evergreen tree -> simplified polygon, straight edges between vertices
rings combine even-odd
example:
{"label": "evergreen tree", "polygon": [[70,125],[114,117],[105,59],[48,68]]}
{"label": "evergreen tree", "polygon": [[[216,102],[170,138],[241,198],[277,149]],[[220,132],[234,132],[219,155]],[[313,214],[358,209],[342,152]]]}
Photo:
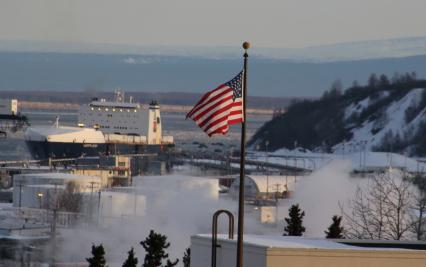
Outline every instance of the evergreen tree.
{"label": "evergreen tree", "polygon": [[123,263],[122,267],[137,267],[138,259],[139,258],[135,257],[133,246],[130,251],[128,253],[128,257],[124,263]]}
{"label": "evergreen tree", "polygon": [[374,73],[372,73],[369,78],[368,81],[368,86],[372,88],[377,88],[379,84],[379,79],[378,79],[376,74]]}
{"label": "evergreen tree", "polygon": [[91,254],[92,252],[93,257],[89,258],[86,258],[86,260],[89,264],[89,267],[106,267],[105,252],[104,248],[102,244],[101,244],[98,246],[92,245]]}
{"label": "evergreen tree", "polygon": [[417,79],[417,74],[414,70],[412,73],[411,71],[411,77],[415,82]]}
{"label": "evergreen tree", "polygon": [[334,215],[332,218],[333,223],[329,226],[327,231],[325,231],[326,237],[327,238],[340,239],[344,238],[343,234],[342,234],[344,229],[341,225],[342,217],[340,216]]}
{"label": "evergreen tree", "polygon": [[297,204],[290,206],[289,213],[289,218],[285,218],[287,225],[284,229],[285,232],[284,235],[291,236],[302,236],[305,231],[305,227],[303,225],[303,218],[305,214],[303,210],[302,212],[298,204]]}
{"label": "evergreen tree", "polygon": [[385,88],[389,86],[390,84],[390,82],[388,78],[385,74],[381,74],[383,75],[380,75],[379,79],[379,83],[381,87]]}
{"label": "evergreen tree", "polygon": [[151,229],[149,236],[143,241],[141,243],[146,252],[144,260],[143,267],[158,267],[162,265],[163,260],[166,260],[166,267],[171,267],[177,265],[178,261],[178,258],[175,262],[171,262],[168,258],[169,255],[165,252],[165,249],[169,248],[170,244],[167,240],[167,236],[156,233]]}
{"label": "evergreen tree", "polygon": [[182,258],[183,266],[186,267],[190,267],[191,250],[190,248],[189,248],[188,247],[184,253],[183,260]]}
{"label": "evergreen tree", "polygon": [[360,86],[360,85],[358,81],[356,80],[355,79],[352,83],[352,87],[355,88],[361,87]]}
{"label": "evergreen tree", "polygon": [[179,259],[177,259],[173,262],[171,262],[168,258],[165,266],[164,264],[164,267],[172,267],[176,266],[179,261]]}

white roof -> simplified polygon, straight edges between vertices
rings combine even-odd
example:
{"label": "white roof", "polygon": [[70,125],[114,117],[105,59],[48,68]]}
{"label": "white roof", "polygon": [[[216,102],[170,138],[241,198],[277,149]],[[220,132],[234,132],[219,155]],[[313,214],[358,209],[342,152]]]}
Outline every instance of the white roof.
{"label": "white roof", "polygon": [[[271,235],[260,235],[244,234],[244,243],[267,248],[291,248],[314,249],[335,249],[344,250],[342,249],[351,250],[401,250],[396,248],[374,248],[358,247],[334,242],[330,240],[325,239],[311,238],[291,236]],[[218,234],[218,240],[229,241],[228,236],[223,234]],[[211,234],[202,234],[197,236],[205,238],[211,238]],[[231,241],[236,243],[236,236],[235,239]]]}
{"label": "white roof", "polygon": [[203,194],[203,197],[217,198],[219,190],[219,183],[218,179],[212,179],[204,177],[197,177],[174,174],[175,175],[153,176],[139,176],[133,177],[133,183],[137,190],[146,195],[152,197],[160,196],[164,194],[172,195],[177,194],[186,194],[189,192],[199,194]]}
{"label": "white roof", "polygon": [[100,180],[100,177],[95,176],[81,175],[66,173],[49,172],[47,173],[42,173],[24,174],[16,175],[13,177],[20,178],[29,178],[47,179],[68,180]]}
{"label": "white roof", "polygon": [[105,139],[103,133],[92,128],[69,127],[61,126],[59,127],[50,126],[46,127],[31,127],[26,130],[25,135],[25,139],[28,141],[47,141],[51,142],[80,143],[105,143]]}
{"label": "white roof", "polygon": [[149,176],[137,176],[133,177],[133,181],[136,186],[158,188],[166,190],[166,189],[175,190],[176,186],[185,185],[211,185],[218,186],[218,180],[216,179],[205,177],[199,177],[191,176],[176,174],[170,174],[172,175]]}
{"label": "white roof", "polygon": [[40,188],[47,189],[65,189],[65,186],[63,185],[44,184],[37,184],[35,185],[27,185],[26,187]]}

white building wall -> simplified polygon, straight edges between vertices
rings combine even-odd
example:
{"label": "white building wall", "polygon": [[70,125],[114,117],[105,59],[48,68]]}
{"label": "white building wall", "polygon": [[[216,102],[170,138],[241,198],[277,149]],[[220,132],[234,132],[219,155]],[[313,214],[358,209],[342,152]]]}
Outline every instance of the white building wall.
{"label": "white building wall", "polygon": [[105,191],[101,193],[101,197],[100,210],[102,218],[110,218],[112,219],[116,218],[120,219],[124,217],[139,216],[144,216],[146,208],[146,197],[142,195],[129,192],[119,192]]}
{"label": "white building wall", "polygon": [[136,107],[115,107],[111,106],[99,107],[92,107],[88,105],[85,105],[81,107],[79,112],[78,123],[85,127],[92,128],[99,125],[99,130],[105,133],[119,133],[128,134],[147,135],[148,131],[149,111],[147,108],[141,107],[138,105],[133,105]]}
{"label": "white building wall", "polygon": [[11,99],[0,99],[0,114],[12,115],[16,115],[18,111],[18,101],[15,99],[9,100]]}
{"label": "white building wall", "polygon": [[[358,267],[362,266],[377,267],[399,267],[403,266],[418,267],[424,267],[426,260],[426,254],[421,250],[371,248],[350,246],[323,239],[314,239],[299,237],[265,236],[247,235],[244,240],[244,254],[243,267],[281,267],[286,266],[309,267]],[[206,235],[191,237],[191,267],[202,267],[211,265],[210,257],[211,253],[211,237]],[[236,240],[219,239],[218,243],[221,247],[217,249],[217,267],[232,267],[236,265]]]}
{"label": "white building wall", "polygon": [[148,132],[147,137],[148,144],[161,144],[162,134],[162,122],[160,114],[160,109],[158,105],[150,105],[149,112]]}
{"label": "white building wall", "polygon": [[14,99],[12,99],[11,102],[11,114],[13,115],[17,115],[18,113],[18,100]]}
{"label": "white building wall", "polygon": [[[42,208],[48,207],[54,205],[55,199],[66,187],[67,183],[74,182],[78,187],[80,192],[84,193],[96,192],[99,190],[101,179],[98,177],[77,175],[61,173],[38,173],[36,174],[27,174],[15,175],[13,178],[13,205],[16,207],[22,206],[20,207],[36,208],[40,208],[40,198],[42,204]],[[92,187],[92,182],[93,184],[93,190]],[[39,195],[41,193],[41,197]]]}
{"label": "white building wall", "polygon": [[[191,267],[203,267],[211,265],[211,239],[207,237],[191,236]],[[217,267],[232,267],[236,265],[236,239],[232,241],[224,242],[220,240],[218,242],[219,246],[217,249]],[[266,249],[265,247],[249,245],[245,244],[244,247],[244,260],[243,258],[244,267],[266,267]]]}
{"label": "white building wall", "polygon": [[[42,208],[53,207],[56,200],[64,190],[64,186],[56,186],[56,189],[54,186],[40,185],[38,186],[24,186],[20,187],[18,186],[14,187],[13,198],[13,207],[19,207],[32,208]],[[21,190],[21,196],[19,191]],[[37,195],[41,193],[41,196]],[[18,199],[21,198],[21,201]]]}

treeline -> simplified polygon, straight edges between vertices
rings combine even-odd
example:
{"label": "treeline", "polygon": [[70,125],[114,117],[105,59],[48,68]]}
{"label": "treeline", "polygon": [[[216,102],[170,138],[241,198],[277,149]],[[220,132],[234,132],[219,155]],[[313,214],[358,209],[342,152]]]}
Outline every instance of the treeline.
{"label": "treeline", "polygon": [[[180,259],[171,260],[167,251],[171,244],[167,240],[167,236],[157,233],[153,230],[151,230],[149,236],[145,240],[140,242],[145,251],[145,255],[144,260],[141,266],[144,267],[172,267],[177,265]],[[107,267],[105,255],[106,253],[104,248],[102,244],[98,245],[92,245],[91,252],[92,256],[90,258],[86,258],[86,260],[89,264],[89,267]],[[133,247],[128,251],[128,255],[121,266],[125,267],[137,267],[139,260],[136,256]],[[190,248],[187,248],[184,253],[182,261],[184,267],[190,267]]]}
{"label": "treeline", "polygon": [[372,73],[367,80],[367,84],[363,86],[358,83],[358,81],[354,81],[351,87],[345,90],[344,94],[347,101],[353,101],[357,102],[369,96],[373,99],[380,97],[380,92],[387,91],[393,95],[403,95],[409,90],[416,88],[422,88],[426,86],[426,80],[417,79],[417,75],[416,72],[401,74],[397,72],[390,78],[384,74],[379,75]]}
{"label": "treeline", "polygon": [[[292,149],[299,146],[308,149],[318,149],[329,152],[334,145],[352,137],[351,129],[358,126],[366,120],[371,121],[379,119],[383,115],[384,107],[406,95],[408,91],[417,88],[426,88],[426,80],[419,80],[415,72],[402,74],[396,73],[390,78],[384,74],[371,74],[365,85],[360,85],[358,81],[354,81],[351,87],[344,90],[340,80],[334,81],[329,90],[325,91],[320,99],[314,100],[293,101],[286,113],[277,115],[270,121],[266,123],[257,131],[249,142],[249,145],[258,150],[265,150],[268,142],[268,150],[275,150],[281,148]],[[368,97],[371,101],[368,106],[360,112],[353,113],[349,118],[345,118],[345,110],[351,103],[355,104]],[[408,121],[419,112],[420,108],[410,111],[406,115]],[[374,130],[380,131],[380,122]],[[426,105],[426,97],[420,102]]]}
{"label": "treeline", "polygon": [[[4,90],[0,92],[0,99],[17,99],[21,101],[49,102],[54,103],[87,104],[93,98],[104,98],[112,101],[115,97],[113,92],[91,90],[67,92],[55,91],[8,91]],[[134,98],[134,100],[143,104],[147,104],[156,99],[160,104],[175,105],[182,105],[193,106],[200,98],[202,93],[169,92],[144,92],[126,91],[126,101],[130,95]],[[272,97],[250,96],[247,102],[249,103],[249,108],[270,109],[287,107],[292,99],[287,97]]]}

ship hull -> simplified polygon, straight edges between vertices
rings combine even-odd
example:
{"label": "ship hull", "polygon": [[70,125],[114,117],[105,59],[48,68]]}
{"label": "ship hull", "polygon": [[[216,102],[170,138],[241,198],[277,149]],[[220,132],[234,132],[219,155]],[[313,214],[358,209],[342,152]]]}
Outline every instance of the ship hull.
{"label": "ship hull", "polygon": [[77,158],[83,156],[91,156],[114,155],[132,154],[153,153],[160,153],[164,152],[169,148],[174,146],[172,145],[145,145],[123,144],[110,144],[102,143],[104,144],[78,143],[70,143],[38,141],[31,141],[27,140],[26,144],[30,153],[34,159],[61,158]]}
{"label": "ship hull", "polygon": [[75,158],[83,156],[98,156],[101,152],[106,150],[106,144],[94,144],[72,143],[51,142],[35,141],[26,141],[26,144],[31,155],[35,159],[60,158]]}

